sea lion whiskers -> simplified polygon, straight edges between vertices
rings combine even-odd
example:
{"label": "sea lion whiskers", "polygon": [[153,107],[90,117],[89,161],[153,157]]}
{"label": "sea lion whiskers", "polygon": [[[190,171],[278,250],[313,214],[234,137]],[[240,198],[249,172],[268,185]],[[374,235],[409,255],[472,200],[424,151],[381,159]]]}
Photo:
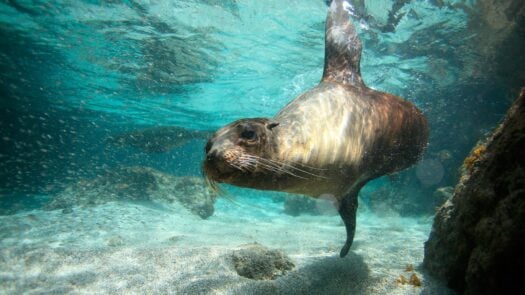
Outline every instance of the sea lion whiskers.
{"label": "sea lion whiskers", "polygon": [[308,179],[308,178],[298,175],[287,169],[289,168],[308,175],[320,178],[326,178],[326,177],[309,172],[299,168],[295,167],[292,162],[283,162],[275,160],[263,158],[255,155],[246,155],[248,156],[255,159],[261,164],[263,164],[260,162],[264,162],[265,164],[270,166],[276,168],[276,169],[270,171],[279,172],[283,172],[291,176],[297,177],[303,179]]}
{"label": "sea lion whiskers", "polygon": [[[277,166],[270,163],[263,163],[263,159],[256,156],[248,155],[246,154],[242,157],[245,163],[245,164],[251,168],[252,172],[255,172],[257,168],[261,168],[267,171],[287,173],[288,175],[288,172],[284,170]],[[298,176],[296,175],[291,175],[296,177]]]}
{"label": "sea lion whiskers", "polygon": [[250,170],[246,169],[250,166],[245,165],[241,165],[241,163],[228,162],[228,166],[229,165],[234,168],[241,171],[242,172],[247,172]]}
{"label": "sea lion whiskers", "polygon": [[283,169],[283,167],[271,162],[266,159],[253,155],[245,155],[243,156],[250,160],[249,164],[253,165],[254,171],[256,167],[259,167],[265,169],[268,171],[270,171],[278,173],[283,173],[290,176],[298,178],[305,179],[307,178],[305,178],[285,169]]}
{"label": "sea lion whiskers", "polygon": [[224,195],[224,192],[220,187],[217,182],[210,178],[207,173],[203,173],[206,184],[213,192],[220,196],[220,195]]}
{"label": "sea lion whiskers", "polygon": [[218,182],[212,179],[206,172],[206,168],[204,166],[202,170],[206,184],[211,190],[215,195],[217,197],[222,197],[234,204],[241,206],[235,201],[235,197],[231,195],[228,191],[223,189],[222,187],[218,185]]}
{"label": "sea lion whiskers", "polygon": [[320,178],[328,179],[328,177],[327,177],[310,172],[299,168],[293,165],[300,165],[305,167],[309,169],[327,171],[325,170],[329,170],[325,168],[317,168],[306,165],[301,164],[303,163],[298,163],[290,161],[277,162],[276,160],[276,162],[281,164],[298,171],[315,177]]}
{"label": "sea lion whiskers", "polygon": [[242,154],[237,160],[238,161],[240,165],[249,169],[250,169],[251,172],[255,171],[255,170],[257,162],[256,158],[250,157],[246,154]]}
{"label": "sea lion whiskers", "polygon": [[[260,158],[261,160],[270,162],[273,164],[278,165],[281,169],[285,167],[293,169],[299,172],[301,172],[315,177],[328,179],[326,177],[313,173],[307,171],[294,166],[294,164],[299,165],[301,165],[301,163],[297,163],[289,161],[279,161],[270,159]],[[319,170],[327,170],[329,169],[320,168],[314,169],[316,168],[311,167],[312,169]],[[304,165],[305,167],[310,168],[308,165]]]}

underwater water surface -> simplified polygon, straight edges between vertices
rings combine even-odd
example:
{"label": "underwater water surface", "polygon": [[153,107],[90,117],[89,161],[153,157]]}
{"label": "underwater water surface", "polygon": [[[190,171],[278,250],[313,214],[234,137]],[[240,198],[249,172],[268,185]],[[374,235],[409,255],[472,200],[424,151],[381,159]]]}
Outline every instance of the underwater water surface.
{"label": "underwater water surface", "polygon": [[[363,44],[361,72],[368,86],[403,97],[417,105],[429,119],[430,139],[424,157],[415,167],[371,182],[361,191],[355,243],[348,258],[337,257],[345,237],[344,226],[328,202],[308,200],[304,197],[223,186],[225,193],[217,196],[202,179],[201,167],[206,140],[211,132],[236,119],[250,117],[271,117],[293,98],[318,84],[322,74],[324,53],[324,31],[327,3],[321,0],[261,1],[228,0],[126,1],[7,1],[0,2],[0,293],[97,293],[268,294],[454,294],[419,268],[435,210],[451,195],[466,154],[497,125],[524,83],[524,19],[521,1],[471,0],[412,1],[377,0],[352,2],[353,20]],[[253,242],[284,251],[292,260],[296,268],[274,280],[260,281],[240,277],[232,267],[231,252]],[[135,132],[161,126],[169,127],[169,142],[151,140]],[[421,279],[422,285],[400,283],[400,275],[408,278],[414,273]]]}

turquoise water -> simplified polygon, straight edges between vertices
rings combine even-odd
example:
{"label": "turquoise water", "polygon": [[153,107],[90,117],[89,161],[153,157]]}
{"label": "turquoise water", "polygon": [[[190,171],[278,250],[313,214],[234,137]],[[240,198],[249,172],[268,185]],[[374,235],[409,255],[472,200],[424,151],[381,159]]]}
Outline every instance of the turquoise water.
{"label": "turquoise water", "polygon": [[[335,260],[345,238],[339,217],[323,203],[290,204],[288,199],[300,197],[223,186],[227,194],[214,202],[212,215],[201,218],[167,193],[184,189],[183,197],[206,196],[205,186],[190,186],[186,177],[201,177],[205,138],[194,133],[177,139],[177,145],[164,153],[149,153],[135,147],[108,145],[108,138],[155,126],[172,126],[186,130],[213,131],[236,119],[250,117],[271,117],[293,98],[318,84],[322,73],[324,53],[324,25],[327,8],[325,1],[216,1],[212,0],[140,1],[11,1],[0,2],[0,148],[0,293],[128,293],[247,294],[255,290],[264,293],[321,293],[425,294],[450,292],[419,268],[435,208],[441,204],[458,179],[462,161],[473,146],[497,125],[525,80],[523,73],[524,23],[522,2],[468,1],[398,1],[378,0],[354,3],[354,17],[363,45],[361,72],[368,86],[398,95],[416,104],[428,117],[432,135],[424,158],[417,166],[392,176],[381,178],[367,185],[361,194],[355,247],[347,260]],[[237,276],[227,255],[234,249],[253,242],[283,250],[297,264],[294,272],[275,281],[261,283]],[[408,263],[423,280],[422,288],[395,283]],[[123,167],[143,167],[133,172],[113,172]]]}

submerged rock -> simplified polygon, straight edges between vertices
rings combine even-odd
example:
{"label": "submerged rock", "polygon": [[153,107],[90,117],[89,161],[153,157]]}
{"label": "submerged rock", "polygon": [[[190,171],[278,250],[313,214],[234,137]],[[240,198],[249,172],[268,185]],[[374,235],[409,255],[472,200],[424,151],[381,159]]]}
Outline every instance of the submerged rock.
{"label": "submerged rock", "polygon": [[290,194],[284,201],[284,213],[293,216],[297,216],[305,214],[310,215],[339,215],[335,205],[336,201],[335,197],[329,194],[319,196],[318,198],[313,198],[302,195],[294,195]]}
{"label": "submerged rock", "polygon": [[424,267],[437,276],[445,280],[450,287],[462,291],[466,294],[509,294],[520,285],[525,268],[525,190],[525,87],[506,116],[503,122],[484,143],[474,148],[470,156],[465,160],[463,174],[454,194],[439,210],[435,218],[431,234],[425,245]]}
{"label": "submerged rock", "polygon": [[234,252],[232,255],[232,259],[236,270],[239,275],[248,278],[258,280],[272,280],[283,275],[288,271],[294,268],[295,266],[290,259],[282,251],[269,249],[256,243],[247,245],[243,248]]}
{"label": "submerged rock", "polygon": [[190,211],[204,219],[212,215],[214,211],[215,194],[206,184],[203,179],[196,177],[182,177],[169,175],[151,168],[138,166],[117,168],[90,180],[83,180],[66,188],[55,196],[51,200],[44,208],[48,210],[62,209],[69,210],[74,206],[86,207],[99,205],[112,201],[135,200],[164,201],[178,203],[189,209]]}

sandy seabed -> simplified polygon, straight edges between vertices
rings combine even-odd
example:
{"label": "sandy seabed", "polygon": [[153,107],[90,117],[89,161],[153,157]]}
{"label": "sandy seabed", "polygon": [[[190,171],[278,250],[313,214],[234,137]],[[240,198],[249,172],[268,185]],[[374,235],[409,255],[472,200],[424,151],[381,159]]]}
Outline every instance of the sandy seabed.
{"label": "sandy seabed", "polygon": [[[7,216],[0,216],[0,293],[5,294],[281,294],[455,294],[424,273],[420,266],[423,259],[423,243],[428,239],[432,218],[404,218],[389,216],[378,216],[364,210],[359,211],[356,236],[351,250],[347,257],[339,258],[338,253],[345,240],[345,230],[339,216],[333,215],[291,217],[283,213],[282,204],[263,198],[238,197],[235,202],[219,199],[216,204],[215,215],[204,221],[176,204],[115,202],[90,208],[74,208],[72,212],[34,210]],[[239,276],[234,268],[231,253],[246,244],[255,242],[273,249],[280,249],[292,259],[295,269],[272,281],[258,281]],[[423,281],[420,287],[395,282],[402,275],[408,279],[414,273]],[[416,269],[411,272],[404,271],[409,264]]]}

